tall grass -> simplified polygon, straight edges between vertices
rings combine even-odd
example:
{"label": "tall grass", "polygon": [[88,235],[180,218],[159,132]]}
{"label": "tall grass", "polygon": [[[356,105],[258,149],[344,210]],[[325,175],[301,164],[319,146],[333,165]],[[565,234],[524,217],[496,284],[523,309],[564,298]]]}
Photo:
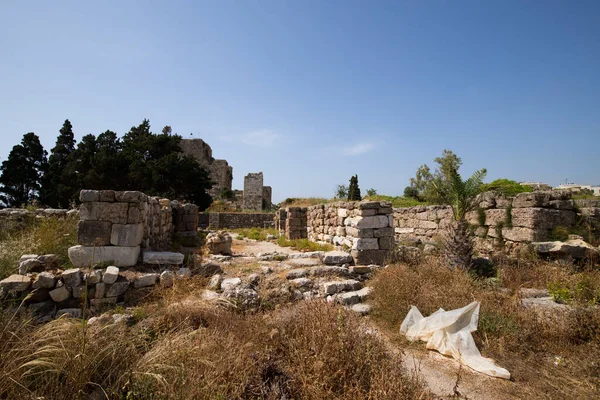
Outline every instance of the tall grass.
{"label": "tall grass", "polygon": [[28,224],[17,229],[5,229],[0,237],[0,280],[17,271],[17,263],[22,254],[57,254],[59,257],[59,265],[66,266],[69,264],[68,255],[68,248],[77,244],[77,228],[78,220],[74,218],[52,218],[49,217],[38,220],[33,220]]}
{"label": "tall grass", "polygon": [[406,376],[398,356],[390,353],[382,342],[363,328],[358,317],[345,309],[322,302],[301,303],[270,314],[243,314],[207,305],[195,297],[195,291],[189,289],[174,296],[165,292],[162,298],[140,307],[136,324],[130,327],[124,324],[86,326],[85,322],[62,318],[42,326],[34,326],[16,319],[8,323],[6,314],[2,316],[3,330],[0,335],[0,398],[45,399],[116,398],[129,399],[425,399],[429,398],[420,383]]}
{"label": "tall grass", "polygon": [[279,235],[279,230],[274,228],[258,228],[241,228],[229,230],[230,232],[238,234],[240,239],[247,238],[255,240],[266,241],[268,235],[272,235],[277,236]]}

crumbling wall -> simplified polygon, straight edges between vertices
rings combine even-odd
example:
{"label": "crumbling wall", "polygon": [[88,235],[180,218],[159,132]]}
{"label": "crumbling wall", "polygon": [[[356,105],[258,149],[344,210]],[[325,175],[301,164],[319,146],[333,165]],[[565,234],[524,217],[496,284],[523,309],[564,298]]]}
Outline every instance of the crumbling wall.
{"label": "crumbling wall", "polygon": [[263,210],[263,172],[257,173],[250,173],[244,177],[243,209],[248,210]]}
{"label": "crumbling wall", "polygon": [[[493,192],[486,192],[479,196],[477,209],[467,214],[467,220],[475,229],[477,248],[481,251],[491,251],[499,245],[506,246],[509,250],[518,248],[520,244],[549,240],[554,229],[559,226],[570,227],[576,224],[578,215],[569,191],[537,191],[529,193],[522,193],[513,198],[503,196]],[[452,209],[447,206],[419,206],[415,207],[394,209],[394,224],[396,240],[417,239],[439,241],[452,218]],[[584,212],[593,215],[597,212],[591,207]]]}
{"label": "crumbling wall", "polygon": [[307,207],[289,207],[284,210],[285,218],[285,225],[284,230],[286,239],[291,240],[299,239],[303,239],[308,237],[307,226]]}
{"label": "crumbling wall", "polygon": [[307,211],[307,235],[309,240],[330,243],[339,248],[351,250],[351,254],[357,264],[383,264],[394,248],[393,212],[390,202],[336,202],[309,207]]}
{"label": "crumbling wall", "polygon": [[209,215],[209,226],[213,229],[227,229],[250,228],[259,228],[274,227],[274,213],[211,213]]}
{"label": "crumbling wall", "polygon": [[194,157],[200,164],[209,171],[211,180],[215,183],[209,192],[212,196],[217,196],[224,190],[231,190],[233,177],[232,168],[226,160],[218,159],[213,158],[211,147],[201,139],[181,139],[181,147],[184,154]]}
{"label": "crumbling wall", "polygon": [[148,196],[143,193],[135,191],[116,192],[111,190],[81,190],[80,195],[81,204],[79,213],[78,240],[79,245],[69,249],[69,258],[75,267],[84,267],[101,262],[111,262],[117,266],[132,266],[137,264],[141,250],[154,251],[164,251],[170,248],[174,231],[178,235],[196,236],[198,221],[198,207],[194,205],[182,205],[177,202]]}

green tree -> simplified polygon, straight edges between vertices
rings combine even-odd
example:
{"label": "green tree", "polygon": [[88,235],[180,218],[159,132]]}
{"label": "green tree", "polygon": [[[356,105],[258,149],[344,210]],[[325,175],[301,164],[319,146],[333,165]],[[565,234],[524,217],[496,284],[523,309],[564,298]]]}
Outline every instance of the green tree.
{"label": "green tree", "polygon": [[367,196],[375,196],[377,195],[377,191],[373,188],[367,190]]}
{"label": "green tree", "polygon": [[40,142],[38,137],[35,133],[31,132],[24,135],[20,145],[15,145],[9,154],[8,159],[3,162],[0,168],[0,200],[10,207],[18,207],[30,203],[34,200],[39,199],[39,194],[43,177],[46,172],[48,167],[47,154]]}
{"label": "green tree", "polygon": [[476,208],[476,197],[481,191],[483,180],[488,172],[484,169],[477,171],[467,180],[463,180],[456,168],[445,171],[447,180],[433,182],[433,187],[443,204],[451,205],[453,213],[453,222],[449,225],[447,234],[445,238],[445,255],[448,263],[451,268],[458,268],[464,270],[470,269],[472,265],[473,250],[474,246],[469,225],[466,219],[466,214]]}
{"label": "green tree", "polygon": [[336,187],[335,194],[335,198],[344,199],[346,199],[348,196],[348,186],[344,185],[337,185]]}
{"label": "green tree", "polygon": [[40,199],[43,204],[53,207],[67,208],[77,189],[76,181],[73,176],[68,173],[67,167],[69,155],[75,150],[75,143],[72,125],[67,118],[60,130],[56,142],[55,146],[51,151],[48,164],[48,171],[45,175],[42,184],[42,189],[40,195]]}
{"label": "green tree", "polygon": [[440,157],[435,158],[433,161],[439,165],[433,173],[427,164],[420,166],[417,170],[415,177],[410,179],[410,186],[414,188],[418,193],[418,198],[426,201],[432,204],[439,204],[444,200],[439,197],[439,194],[435,187],[440,187],[445,185],[449,185],[452,178],[453,171],[458,171],[463,161],[455,154],[451,151],[445,149]]}
{"label": "green tree", "polygon": [[404,190],[403,196],[407,198],[410,198],[421,201],[419,194],[419,192],[416,187],[411,186],[407,186]]}
{"label": "green tree", "polygon": [[358,179],[357,175],[355,175],[351,177],[350,182],[348,189],[348,200],[353,201],[359,201],[362,199],[360,189],[358,183]]}

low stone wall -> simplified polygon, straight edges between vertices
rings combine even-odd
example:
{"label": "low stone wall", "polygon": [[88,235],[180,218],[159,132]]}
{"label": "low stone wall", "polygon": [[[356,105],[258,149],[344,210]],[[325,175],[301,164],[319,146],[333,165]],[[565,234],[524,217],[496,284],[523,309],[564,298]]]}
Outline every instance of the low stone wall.
{"label": "low stone wall", "polygon": [[69,249],[69,257],[74,267],[83,267],[102,262],[111,262],[118,267],[136,265],[142,249],[149,251],[163,251],[169,249],[175,231],[180,235],[196,235],[198,219],[197,214],[198,208],[194,205],[182,205],[177,202],[148,196],[141,192],[131,191],[116,192],[111,190],[81,190],[80,195],[81,204],[79,213],[78,240],[79,245]]}
{"label": "low stone wall", "polygon": [[337,202],[309,207],[307,211],[307,235],[309,240],[334,244],[339,248],[350,250],[356,264],[377,264],[382,265],[394,248],[393,210],[390,202]]}
{"label": "low stone wall", "polygon": [[299,239],[303,239],[308,237],[307,226],[307,207],[290,207],[285,209],[285,228],[284,230],[286,239],[291,240]]}
{"label": "low stone wall", "polygon": [[276,211],[274,218],[274,227],[278,230],[280,235],[284,237],[286,230],[286,224],[287,214],[286,209],[281,208]]}
{"label": "low stone wall", "polygon": [[[589,204],[571,200],[571,193],[566,191],[539,191],[530,193],[522,193],[513,198],[506,197],[493,192],[482,193],[478,200],[478,208],[467,214],[467,221],[475,228],[476,242],[480,251],[490,251],[497,245],[506,245],[509,249],[518,248],[519,244],[548,240],[554,228],[559,226],[572,227],[578,222],[578,209],[581,217],[584,213],[592,218],[596,215],[600,215],[600,209],[594,208],[596,204],[594,199]],[[439,241],[452,218],[452,209],[447,206],[421,206],[415,207],[394,209],[394,224],[396,240],[419,239],[426,241]],[[585,204],[591,207],[580,207]]]}
{"label": "low stone wall", "polygon": [[274,227],[274,213],[209,213],[209,226],[214,229],[226,229],[249,228],[257,228]]}
{"label": "low stone wall", "polygon": [[0,209],[0,230],[22,230],[29,226],[32,222],[46,218],[55,218],[59,219],[70,218],[74,218],[78,215],[78,210],[57,209],[39,209],[31,210],[20,208],[7,208],[3,209]]}

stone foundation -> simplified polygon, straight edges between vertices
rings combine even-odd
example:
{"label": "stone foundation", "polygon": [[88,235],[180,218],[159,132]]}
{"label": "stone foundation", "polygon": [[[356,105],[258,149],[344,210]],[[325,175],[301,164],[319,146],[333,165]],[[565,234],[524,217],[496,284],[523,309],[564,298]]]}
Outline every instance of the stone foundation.
{"label": "stone foundation", "polygon": [[274,226],[274,213],[208,213],[209,222],[208,220],[209,226],[213,229],[226,229],[249,228],[265,228]]}

